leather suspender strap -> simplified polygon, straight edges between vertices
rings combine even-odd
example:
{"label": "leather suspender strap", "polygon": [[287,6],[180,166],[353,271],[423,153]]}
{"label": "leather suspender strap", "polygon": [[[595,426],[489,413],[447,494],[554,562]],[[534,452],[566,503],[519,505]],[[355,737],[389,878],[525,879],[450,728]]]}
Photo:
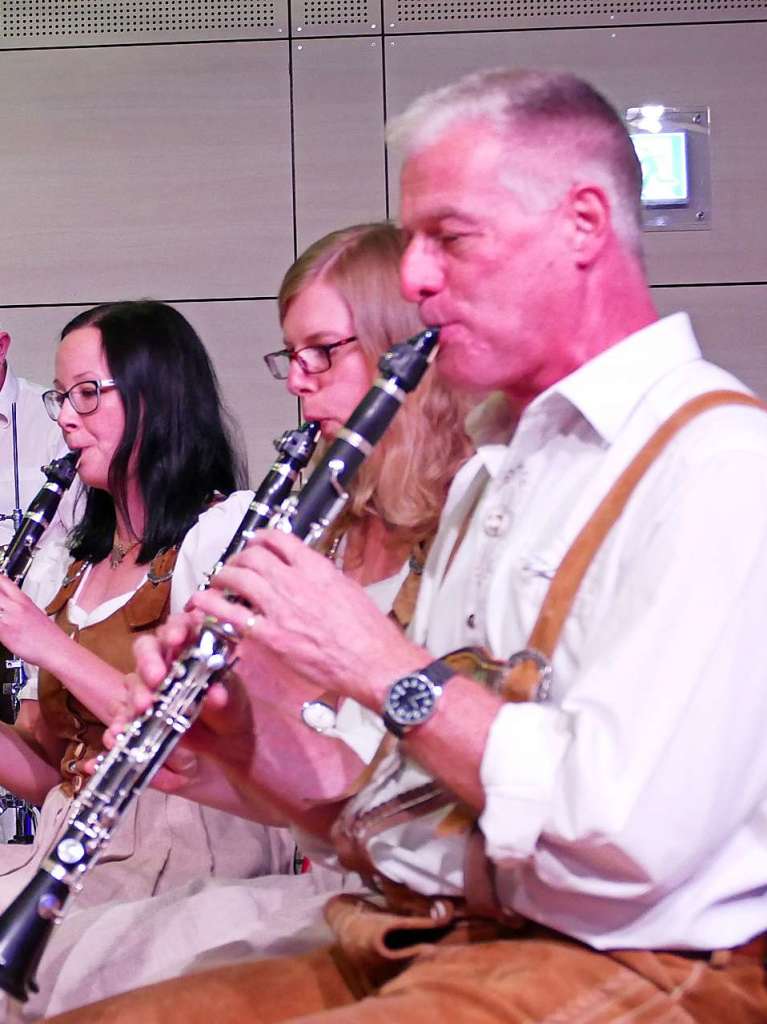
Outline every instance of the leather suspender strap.
{"label": "leather suspender strap", "polygon": [[[576,595],[588,569],[608,533],[621,514],[638,484],[654,462],[683,427],[700,414],[712,408],[725,405],[744,405],[767,410],[767,404],[752,395],[730,390],[718,390],[701,394],[682,405],[650,438],[615,482],[565,554],[550,585],[528,640],[528,649],[551,659]],[[528,700],[532,698],[540,675],[538,666],[531,661],[525,661],[511,669],[501,684],[501,692],[507,700]]]}
{"label": "leather suspender strap", "polygon": [[78,560],[68,567],[66,574],[58,592],[54,596],[46,607],[45,610],[46,615],[56,615],[63,608],[75,591],[82,575],[88,564],[85,560]]}
{"label": "leather suspender strap", "polygon": [[424,567],[434,537],[433,535],[426,539],[419,541],[414,545],[409,557],[408,572],[395,597],[389,615],[400,627],[404,633],[412,621]]}

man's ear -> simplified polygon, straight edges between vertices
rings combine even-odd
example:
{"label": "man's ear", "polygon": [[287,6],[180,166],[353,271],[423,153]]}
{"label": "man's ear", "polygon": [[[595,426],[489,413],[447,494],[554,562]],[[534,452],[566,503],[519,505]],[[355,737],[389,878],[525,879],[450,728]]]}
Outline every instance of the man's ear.
{"label": "man's ear", "polygon": [[569,210],[572,233],[573,251],[578,265],[583,267],[591,265],[601,252],[612,234],[612,224],[610,200],[601,185],[574,185],[569,194]]}
{"label": "man's ear", "polygon": [[10,335],[6,332],[0,330],[0,362],[5,361],[11,340]]}

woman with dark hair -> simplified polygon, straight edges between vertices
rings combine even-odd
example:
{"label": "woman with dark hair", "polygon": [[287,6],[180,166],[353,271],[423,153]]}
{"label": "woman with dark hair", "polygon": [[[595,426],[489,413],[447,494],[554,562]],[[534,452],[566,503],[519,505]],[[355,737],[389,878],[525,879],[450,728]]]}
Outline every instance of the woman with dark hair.
{"label": "woman with dark hair", "polygon": [[[244,485],[246,473],[231,443],[212,365],[201,341],[188,321],[174,308],[156,301],[116,303],[97,307],[75,317],[62,331],[62,341],[77,332],[99,332],[100,345],[124,414],[124,428],[109,465],[109,491],[94,487],[88,489],[85,513],[74,534],[73,556],[98,563],[112,551],[118,510],[132,540],[137,540],[128,507],[129,479],[135,477],[144,507],[140,549],[135,560],[142,565],[159,551],[177,544],[216,494],[225,495]],[[64,404],[61,393],[53,389],[44,396],[47,409],[58,420]]]}
{"label": "woman with dark hair", "polygon": [[[68,448],[80,450],[78,474],[85,491],[85,511],[70,540],[72,560],[59,591],[43,613],[8,578],[0,578],[0,640],[39,671],[39,701],[24,700],[17,724],[0,729],[0,785],[43,808],[34,845],[0,847],[0,908],[6,905],[31,877],[49,847],[85,777],[83,766],[102,750],[102,729],[122,700],[133,663],[132,642],[139,633],[157,627],[171,611],[180,610],[227,545],[250,500],[249,492],[232,493],[242,479],[242,469],[232,446],[212,366],[200,339],[181,314],[163,303],[144,301],[102,305],[78,316],[64,328],[57,350],[54,388],[42,396],[49,414],[58,421]],[[207,877],[239,878],[287,869],[294,848],[281,831],[262,827],[179,798],[148,792],[120,825],[108,854],[96,866],[76,905],[80,908],[161,893],[181,883]]]}

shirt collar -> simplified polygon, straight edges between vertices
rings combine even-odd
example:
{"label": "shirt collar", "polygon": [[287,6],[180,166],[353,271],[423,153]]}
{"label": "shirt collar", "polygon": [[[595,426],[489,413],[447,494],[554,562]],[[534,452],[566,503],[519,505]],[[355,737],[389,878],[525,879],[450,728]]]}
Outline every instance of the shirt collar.
{"label": "shirt collar", "polygon": [[465,423],[465,430],[479,458],[492,477],[497,475],[505,456],[508,444],[515,430],[518,420],[503,394],[495,391],[468,413]]}
{"label": "shirt collar", "polygon": [[573,410],[582,415],[603,441],[609,444],[614,440],[636,406],[654,384],[671,371],[684,364],[702,358],[687,313],[679,312],[656,322],[632,334],[591,360],[538,396],[525,411],[521,421],[517,420],[502,393],[494,393],[468,414],[466,430],[480,458],[492,476],[497,475],[506,453],[506,449],[518,425],[550,416],[559,421],[563,419],[563,408]]}
{"label": "shirt collar", "polygon": [[530,408],[543,406],[563,398],[582,415],[605,442],[612,443],[635,408],[653,386],[667,374],[684,364],[700,359],[701,355],[688,315],[680,312],[653,323],[629,336],[586,363],[535,399]]}
{"label": "shirt collar", "polygon": [[19,382],[8,363],[7,368],[5,380],[0,391],[0,428],[4,428],[8,427],[11,421],[11,405],[18,400],[19,390]]}

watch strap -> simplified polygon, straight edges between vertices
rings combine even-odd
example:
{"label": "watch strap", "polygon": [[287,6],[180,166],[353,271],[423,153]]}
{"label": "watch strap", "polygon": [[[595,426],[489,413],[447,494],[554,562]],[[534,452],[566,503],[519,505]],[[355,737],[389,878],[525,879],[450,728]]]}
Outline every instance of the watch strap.
{"label": "watch strap", "polygon": [[433,684],[443,686],[450,678],[456,674],[456,670],[444,658],[440,658],[433,661],[423,668],[411,674],[418,674],[426,676]]}

